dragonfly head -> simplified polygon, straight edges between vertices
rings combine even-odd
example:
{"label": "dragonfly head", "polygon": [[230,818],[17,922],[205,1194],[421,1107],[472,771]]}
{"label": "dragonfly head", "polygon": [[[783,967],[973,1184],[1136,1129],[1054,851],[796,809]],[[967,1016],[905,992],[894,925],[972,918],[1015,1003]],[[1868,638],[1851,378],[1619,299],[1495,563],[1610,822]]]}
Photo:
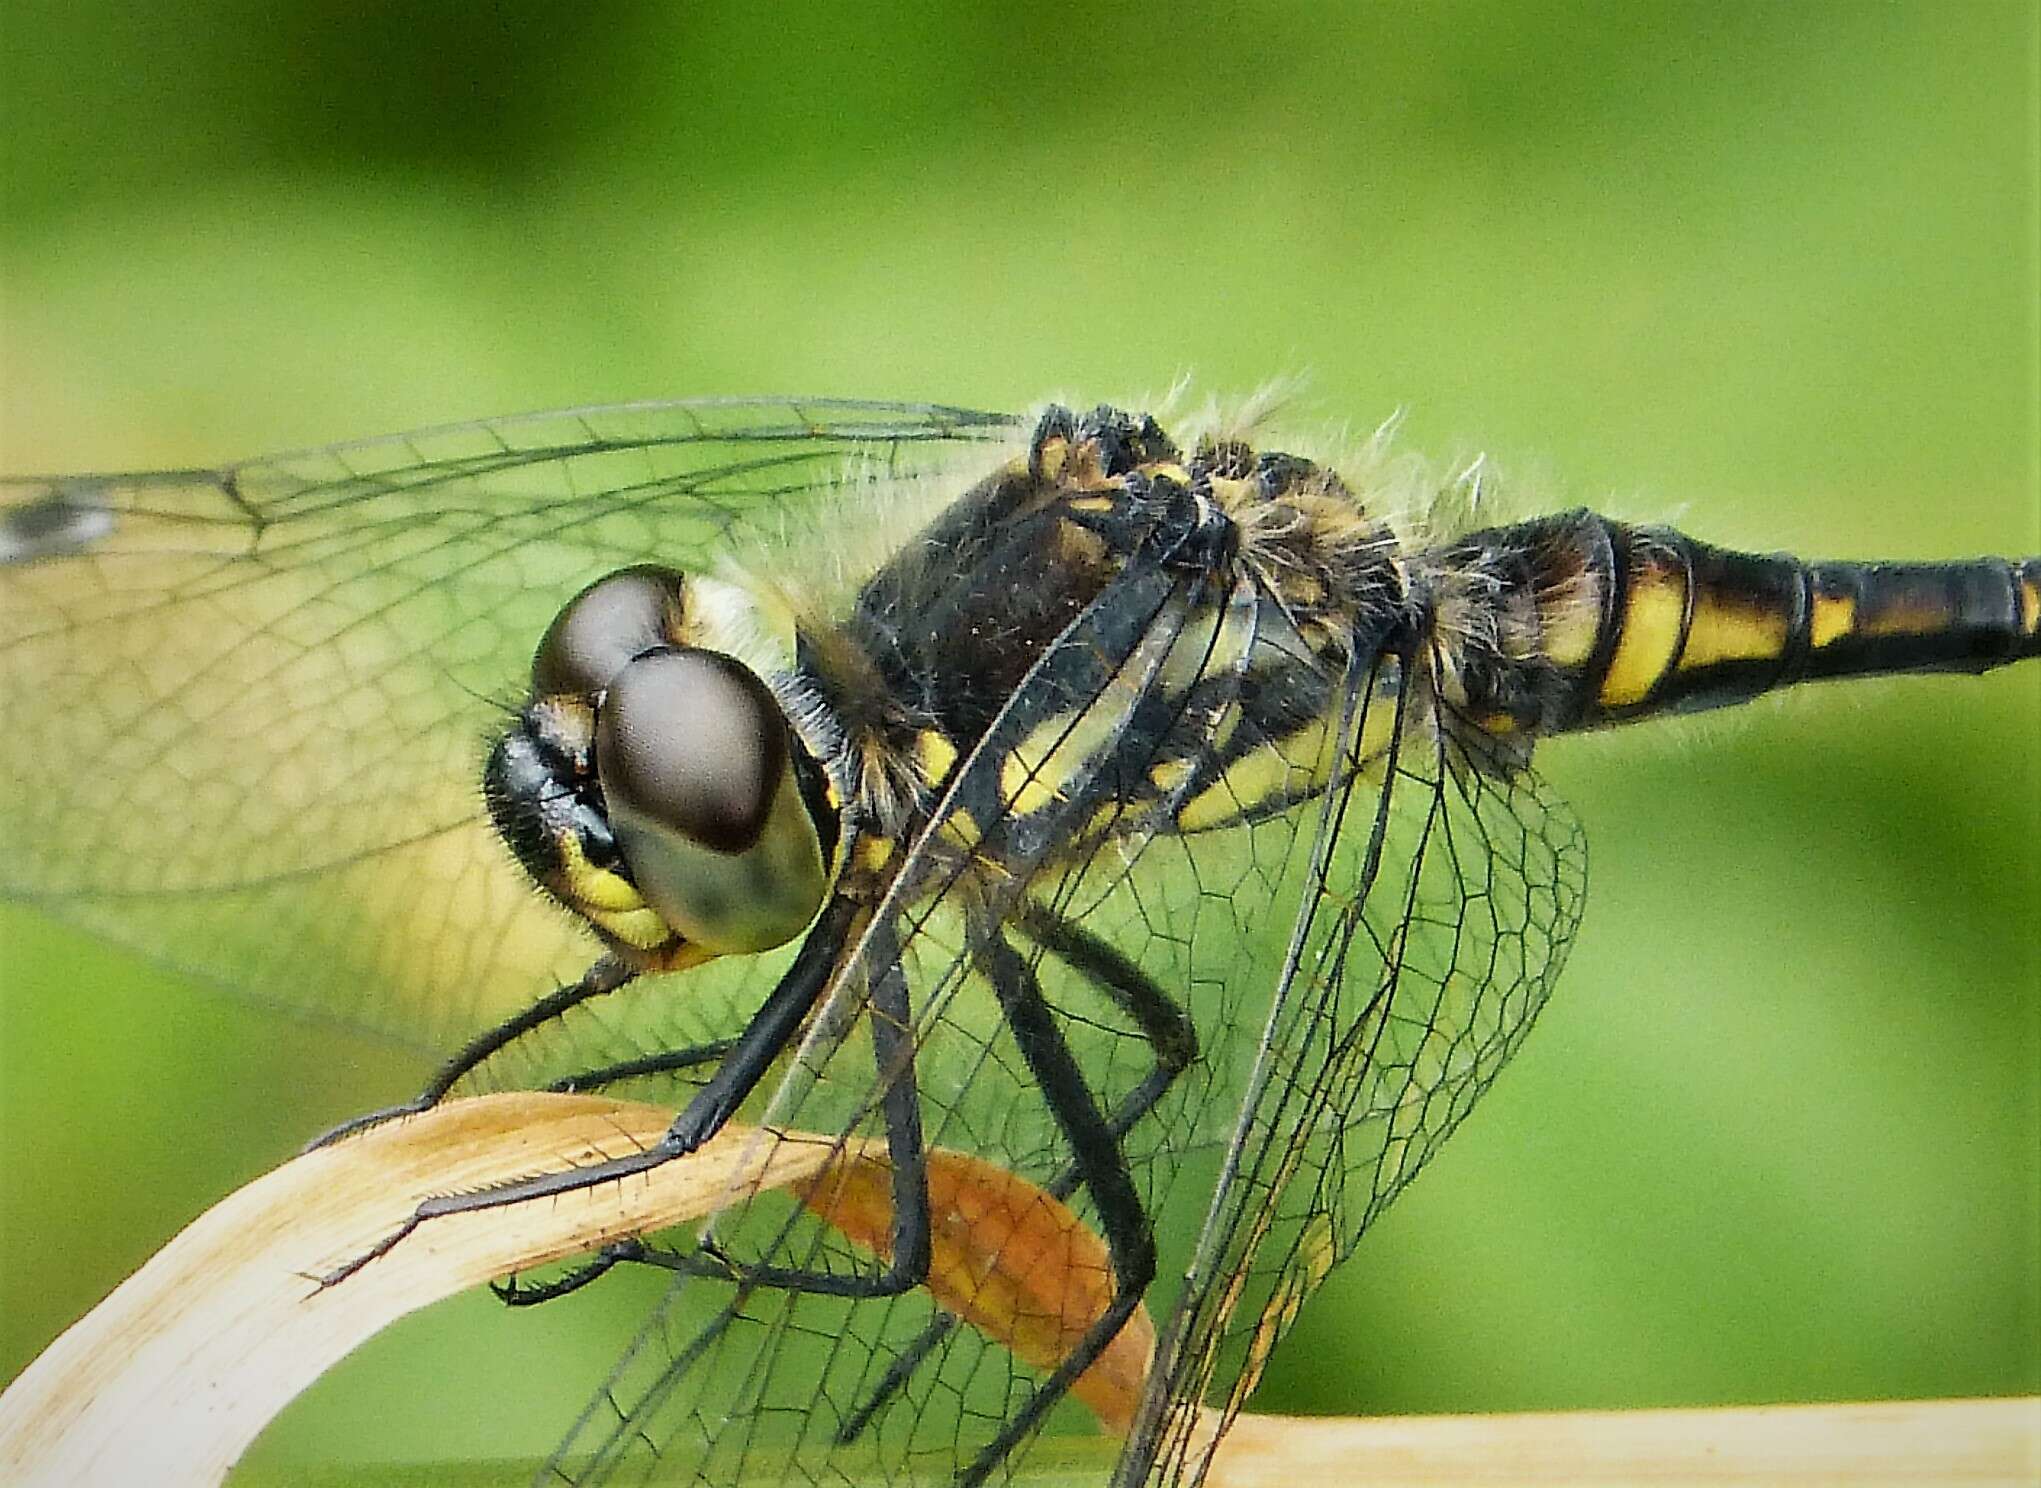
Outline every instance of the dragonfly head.
{"label": "dragonfly head", "polygon": [[739,658],[704,644],[711,629],[686,577],[671,569],[640,565],[613,573],[586,588],[560,611],[534,653],[530,699],[493,749],[484,777],[484,794],[500,834],[540,885],[590,922],[617,951],[642,964],[665,968],[783,945],[812,919],[827,891],[840,821],[825,778],[766,681]]}

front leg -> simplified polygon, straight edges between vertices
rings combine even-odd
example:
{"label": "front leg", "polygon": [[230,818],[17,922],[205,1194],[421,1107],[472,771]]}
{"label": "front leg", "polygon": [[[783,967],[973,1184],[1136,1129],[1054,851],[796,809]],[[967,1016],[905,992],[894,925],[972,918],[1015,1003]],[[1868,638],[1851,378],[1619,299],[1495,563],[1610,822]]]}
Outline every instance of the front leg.
{"label": "front leg", "polygon": [[591,999],[612,992],[634,980],[637,973],[614,956],[604,955],[594,962],[579,979],[528,1006],[513,1017],[475,1037],[439,1069],[418,1096],[406,1102],[368,1112],[346,1120],[307,1143],[304,1151],[318,1150],[348,1136],[401,1117],[421,1114],[438,1104],[457,1083],[509,1045]]}
{"label": "front leg", "polygon": [[922,1286],[928,1278],[932,1248],[926,1156],[914,1070],[911,1003],[895,937],[883,926],[871,937],[870,964],[882,968],[872,990],[867,1012],[872,1032],[880,1110],[887,1136],[892,1192],[892,1232],[885,1269],[876,1275],[840,1273],[735,1260],[707,1241],[686,1251],[652,1246],[637,1237],[613,1243],[584,1264],[554,1280],[525,1288],[513,1283],[496,1288],[497,1296],[511,1306],[527,1306],[552,1301],[586,1286],[620,1263],[639,1264],[746,1285],[765,1285],[787,1290],[862,1299],[895,1296]]}
{"label": "front leg", "polygon": [[827,904],[793,962],[742,1032],[711,1080],[698,1092],[657,1143],[643,1151],[578,1168],[543,1174],[465,1193],[437,1196],[421,1202],[402,1226],[367,1251],[319,1279],[322,1286],[335,1285],[396,1246],[423,1223],[442,1216],[520,1203],[593,1187],[654,1169],[696,1149],[719,1131],[793,1039],[832,978],[866,913],[861,902],[841,893]]}

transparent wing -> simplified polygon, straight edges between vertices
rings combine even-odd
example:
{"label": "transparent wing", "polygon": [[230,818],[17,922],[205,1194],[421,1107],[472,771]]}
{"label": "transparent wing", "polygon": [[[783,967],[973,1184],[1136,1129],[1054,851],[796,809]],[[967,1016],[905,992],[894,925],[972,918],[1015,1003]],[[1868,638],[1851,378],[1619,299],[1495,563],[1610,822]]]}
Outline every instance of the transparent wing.
{"label": "transparent wing", "polygon": [[647,404],[471,424],[198,471],[4,482],[0,497],[0,829],[8,844],[0,890],[151,955],[259,996],[441,1049],[583,970],[593,944],[528,888],[481,815],[478,781],[489,733],[521,695],[532,648],[562,601],[604,571],[642,560],[695,569],[826,526],[844,486],[991,463],[987,447],[1013,438],[1013,419],[933,406],[794,400]]}
{"label": "transparent wing", "polygon": [[[1201,1476],[1216,1425],[1237,1413],[1304,1300],[1463,1120],[1525,1037],[1549,993],[1577,929],[1586,891],[1586,843],[1577,820],[1531,771],[1521,749],[1447,713],[1411,662],[1386,655],[1369,663],[1342,730],[1353,769],[1319,804],[1322,821],[1273,1001],[1259,1031],[1262,1049],[1231,1131],[1220,1187],[1194,1252],[1172,1354],[1157,1361],[1155,1388],[1169,1400],[1144,1450],[1151,1482],[1174,1482]],[[1371,764],[1378,714],[1397,711],[1390,752]]]}
{"label": "transparent wing", "polygon": [[[1434,726],[1396,657],[1363,658],[1343,711],[1280,729],[1251,700],[1297,643],[1272,604],[1239,592],[1208,616],[1175,592],[1137,606],[1141,624],[1120,648],[1111,679],[1075,700],[1049,686],[1053,652],[1009,705],[972,767],[1000,773],[1000,810],[958,824],[961,785],[902,873],[932,872],[924,894],[902,888],[887,937],[869,941],[844,988],[868,988],[897,966],[912,989],[916,1084],[927,1143],[981,1158],[1069,1202],[1096,1233],[1100,1206],[1070,1179],[1072,1159],[973,948],[994,919],[1040,986],[1099,1109],[1120,1112],[1156,1066],[1154,1045],[1092,967],[1029,926],[1045,913],[1094,935],[1185,1011],[1202,1054],[1120,1139],[1163,1252],[1147,1305],[1160,1324],[1181,1307],[1181,1346],[1149,1375],[1156,1427],[1129,1447],[1159,1481],[1195,1475],[1192,1428],[1207,1408],[1235,1409],[1295,1306],[1465,1114],[1527,1029],[1572,934],[1582,887],[1579,836],[1523,770],[1462,745]],[[1034,1398],[1044,1376],[987,1333],[950,1322],[927,1293],[854,1301],[683,1278],[564,1444],[553,1469],[571,1482],[809,1480],[968,1472]],[[810,1045],[767,1109],[771,1129],[881,1139],[870,1038],[844,1018]],[[766,1264],[851,1273],[874,1262],[780,1195],[739,1203],[715,1228],[724,1250]],[[1068,808],[1046,824],[1025,805],[1040,776],[1003,767],[999,738],[1052,715],[1089,744],[1054,776]],[[943,842],[962,840],[999,871],[947,870]],[[1042,1429],[1095,1431],[1082,1406],[1066,1400]],[[1178,1293],[1173,1280],[1202,1262],[1200,1281]],[[1045,834],[1069,850],[1030,850]]]}

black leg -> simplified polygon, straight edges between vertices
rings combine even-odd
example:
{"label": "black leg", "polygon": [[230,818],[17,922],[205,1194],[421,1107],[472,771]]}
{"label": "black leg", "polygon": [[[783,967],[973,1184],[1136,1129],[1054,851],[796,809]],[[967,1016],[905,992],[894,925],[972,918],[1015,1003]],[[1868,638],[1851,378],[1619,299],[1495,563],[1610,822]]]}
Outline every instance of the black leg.
{"label": "black leg", "polygon": [[1015,952],[995,925],[982,931],[984,939],[974,947],[977,963],[991,982],[1016,1043],[1071,1150],[1080,1183],[1093,1200],[1114,1269],[1114,1299],[958,1480],[961,1485],[980,1484],[1106,1349],[1138,1307],[1157,1269],[1153,1229],[1121,1146],[1088,1086],[1027,961]]}
{"label": "black leg", "polygon": [[[1123,1098],[1109,1125],[1115,1137],[1123,1137],[1154,1105],[1198,1055],[1197,1030],[1186,1012],[1137,964],[1109,943],[1039,901],[1023,898],[1011,922],[1039,946],[1058,957],[1131,1017],[1154,1052],[1155,1064],[1149,1075]],[[1056,1193],[1057,1198],[1067,1197],[1071,1187]]]}
{"label": "black leg", "polygon": [[841,1274],[736,1261],[706,1243],[690,1251],[653,1247],[636,1238],[608,1245],[592,1260],[554,1280],[528,1287],[511,1283],[494,1288],[499,1298],[514,1307],[556,1300],[592,1282],[620,1263],[641,1264],[743,1284],[858,1298],[890,1297],[918,1287],[927,1280],[931,1248],[925,1153],[913,1069],[911,1011],[905,977],[893,939],[882,930],[873,940],[872,963],[886,968],[872,992],[870,1015],[892,1180],[893,1238],[887,1268],[878,1275]]}
{"label": "black leg", "polygon": [[[886,1269],[875,1277],[733,1262],[707,1244],[692,1252],[670,1252],[621,1241],[585,1265],[548,1284],[511,1292],[518,1306],[555,1299],[590,1283],[622,1260],[646,1263],[741,1283],[861,1298],[896,1295],[924,1284],[931,1250],[924,1142],[913,1070],[912,1019],[906,977],[888,926],[873,939],[871,963],[883,969],[872,988],[869,1010],[891,1168],[894,1210],[892,1252]],[[765,1052],[769,1035],[777,1034],[781,1048],[796,1034],[862,919],[862,908],[849,898],[833,901],[781,982],[732,1046],[714,1076],[655,1147],[622,1158],[420,1203],[407,1223],[371,1250],[320,1280],[331,1286],[389,1250],[428,1219],[574,1191],[655,1168],[696,1148],[720,1129],[778,1055],[778,1047]],[[706,1104],[713,1123],[683,1127]],[[703,1133],[679,1146],[675,1132]],[[676,1052],[676,1056],[696,1056],[699,1049]]]}
{"label": "black leg", "polygon": [[519,1038],[590,999],[613,991],[632,981],[637,973],[607,954],[594,962],[581,978],[528,1006],[511,1018],[478,1036],[442,1065],[419,1095],[407,1102],[353,1117],[307,1143],[305,1151],[315,1150],[351,1134],[403,1116],[419,1114],[432,1108],[465,1076]]}
{"label": "black leg", "polygon": [[490,1289],[502,1303],[512,1307],[534,1306],[553,1301],[575,1292],[592,1283],[618,1264],[649,1259],[648,1248],[636,1236],[605,1246],[590,1260],[554,1279],[536,1284],[523,1284],[514,1276],[503,1282],[490,1282]]}
{"label": "black leg", "polygon": [[464,1193],[435,1196],[419,1203],[408,1220],[366,1252],[319,1278],[321,1286],[333,1286],[388,1252],[422,1224],[439,1216],[519,1203],[585,1189],[651,1170],[694,1150],[719,1131],[797,1033],[811,1008],[826,988],[864,913],[861,903],[839,894],[826,905],[792,964],[746,1026],[710,1081],[702,1088],[658,1142],[642,1151],[576,1168],[533,1176]]}
{"label": "black leg", "polygon": [[753,1015],[715,1073],[678,1116],[656,1149],[667,1159],[693,1151],[719,1132],[798,1033],[831,979],[864,916],[864,905],[840,894],[829,902],[789,969]]}
{"label": "black leg", "polygon": [[894,926],[886,923],[874,931],[868,960],[879,972],[871,990],[869,1011],[882,1113],[887,1134],[893,1212],[891,1252],[884,1270],[877,1274],[837,1273],[730,1260],[707,1243],[691,1254],[649,1250],[630,1258],[689,1272],[716,1274],[732,1282],[854,1298],[892,1297],[921,1286],[927,1279],[932,1252],[925,1149],[914,1069],[911,1004]]}
{"label": "black leg", "polygon": [[[562,1077],[543,1088],[552,1093],[577,1093],[597,1090],[635,1078],[680,1072],[722,1059],[737,1042],[731,1038],[662,1052]],[[609,1244],[591,1260],[554,1279],[536,1284],[523,1284],[514,1276],[503,1282],[489,1284],[499,1300],[512,1307],[533,1306],[568,1295],[597,1280],[617,1264],[648,1259],[643,1241],[634,1238]]]}
{"label": "black leg", "polygon": [[722,1059],[736,1047],[737,1039],[722,1039],[675,1050],[668,1050],[562,1077],[543,1087],[551,1093],[576,1093],[598,1090],[635,1078],[685,1071]]}
{"label": "black leg", "polygon": [[[1084,978],[1132,1018],[1154,1051],[1155,1063],[1149,1074],[1120,1101],[1107,1126],[1116,1138],[1123,1138],[1155,1105],[1198,1055],[1197,1033],[1190,1018],[1155,980],[1116,948],[1040,901],[1024,898],[1009,922]],[[873,1391],[842,1423],[835,1438],[841,1444],[856,1440],[960,1322],[954,1314],[939,1311],[925,1329],[897,1353]],[[1068,1198],[1081,1183],[1081,1170],[1074,1162],[1043,1187],[1058,1200]]]}

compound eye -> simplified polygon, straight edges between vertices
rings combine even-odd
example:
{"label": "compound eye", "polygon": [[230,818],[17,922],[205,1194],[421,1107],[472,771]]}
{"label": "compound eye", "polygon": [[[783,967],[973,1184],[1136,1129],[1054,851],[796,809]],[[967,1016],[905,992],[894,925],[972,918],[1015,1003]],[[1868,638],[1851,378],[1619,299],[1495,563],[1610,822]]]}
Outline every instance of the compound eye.
{"label": "compound eye", "polygon": [[622,569],[592,583],[561,609],[539,644],[532,664],[532,688],[535,697],[598,695],[635,658],[657,648],[671,646],[681,624],[685,581],[681,572],[650,564]]}
{"label": "compound eye", "polygon": [[597,773],[618,846],[643,899],[685,940],[716,954],[756,951],[784,943],[812,918],[826,891],[829,872],[820,831],[796,781],[787,721],[770,689],[743,664],[723,654],[690,648],[664,648],[636,656],[609,681],[596,724]]}
{"label": "compound eye", "polygon": [[613,676],[597,724],[597,762],[605,797],[615,815],[649,821],[719,853],[739,853],[753,846],[762,830],[788,759],[785,727],[776,699],[760,679],[734,658],[703,650],[670,648],[638,656]]}

